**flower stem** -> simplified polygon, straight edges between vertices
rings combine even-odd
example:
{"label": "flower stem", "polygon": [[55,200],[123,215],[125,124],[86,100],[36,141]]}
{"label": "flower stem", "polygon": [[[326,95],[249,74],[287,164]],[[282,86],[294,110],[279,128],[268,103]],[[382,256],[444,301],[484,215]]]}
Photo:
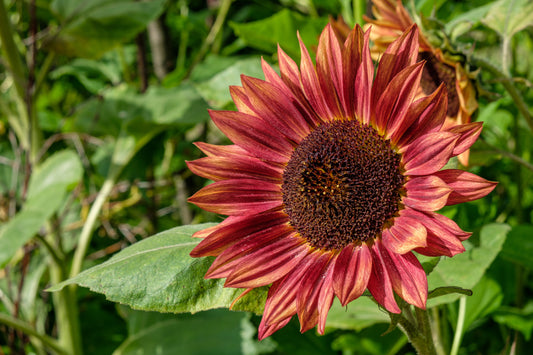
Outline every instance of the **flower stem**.
{"label": "flower stem", "polygon": [[518,90],[514,85],[512,79],[496,67],[490,63],[482,59],[476,58],[472,58],[472,63],[477,66],[485,70],[493,75],[498,79],[500,79],[503,86],[507,91],[516,105],[517,108],[524,118],[530,129],[533,133],[533,118],[529,111],[529,109]]}
{"label": "flower stem", "polygon": [[416,351],[418,355],[437,355],[432,334],[428,311],[415,307],[415,314],[416,318],[411,321],[402,314],[399,318],[400,329],[406,334],[409,341]]}
{"label": "flower stem", "polygon": [[98,217],[104,203],[111,192],[116,180],[117,179],[121,169],[113,169],[113,165],[110,172],[110,173],[104,182],[94,202],[91,207],[86,221],[81,232],[80,238],[72,262],[72,266],[70,272],[70,276],[71,278],[79,274],[82,268],[82,264],[89,246],[94,228]]}
{"label": "flower stem", "polygon": [[466,309],[466,296],[462,296],[459,300],[459,311],[457,323],[451,351],[449,355],[457,355],[459,348],[462,336],[465,317]]}

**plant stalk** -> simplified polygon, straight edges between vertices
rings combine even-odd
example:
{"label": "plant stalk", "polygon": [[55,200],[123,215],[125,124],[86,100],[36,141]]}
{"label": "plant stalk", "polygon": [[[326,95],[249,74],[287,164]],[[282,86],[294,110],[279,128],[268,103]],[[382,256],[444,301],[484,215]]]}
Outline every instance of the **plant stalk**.
{"label": "plant stalk", "polygon": [[406,334],[409,341],[416,351],[418,355],[437,355],[431,330],[429,315],[427,311],[416,307],[415,308],[416,321],[410,321],[402,314],[399,318],[400,329]]}
{"label": "plant stalk", "polygon": [[59,342],[55,339],[39,332],[32,327],[28,323],[17,318],[15,318],[7,314],[0,312],[0,323],[4,324],[10,327],[21,331],[26,334],[34,337],[41,341],[46,347],[58,354],[68,354],[65,348],[63,348]]}

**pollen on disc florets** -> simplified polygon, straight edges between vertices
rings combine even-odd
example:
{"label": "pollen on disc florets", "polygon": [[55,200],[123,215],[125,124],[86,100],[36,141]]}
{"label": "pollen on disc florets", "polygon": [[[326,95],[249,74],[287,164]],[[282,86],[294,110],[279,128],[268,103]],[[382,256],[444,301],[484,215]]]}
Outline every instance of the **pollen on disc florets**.
{"label": "pollen on disc florets", "polygon": [[389,141],[380,136],[374,128],[361,124],[357,121],[335,121],[318,127],[297,146],[284,170],[282,190],[285,213],[289,215],[290,223],[311,246],[326,250],[341,249],[350,243],[363,242],[379,236],[384,227],[398,212],[401,206],[400,202],[405,179],[400,170],[401,157],[391,146]]}

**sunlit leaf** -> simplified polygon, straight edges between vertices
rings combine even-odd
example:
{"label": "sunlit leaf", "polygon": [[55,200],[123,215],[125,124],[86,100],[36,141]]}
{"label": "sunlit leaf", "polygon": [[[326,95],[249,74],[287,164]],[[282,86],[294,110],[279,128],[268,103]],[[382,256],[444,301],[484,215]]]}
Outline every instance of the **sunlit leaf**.
{"label": "sunlit leaf", "polygon": [[505,259],[512,262],[517,263],[533,271],[533,238],[532,240],[533,232],[533,225],[520,225],[512,228],[508,235],[502,250],[501,256]]}
{"label": "sunlit leaf", "polygon": [[151,21],[159,16],[163,10],[166,2],[165,0],[136,1],[132,0],[54,0],[51,5],[52,10],[61,22],[61,27],[58,34],[54,33],[46,40],[46,47],[54,52],[70,56],[75,56],[89,58],[97,58],[120,43],[134,38]]}
{"label": "sunlit leaf", "polygon": [[[193,258],[188,255],[199,240],[190,237],[194,232],[213,225],[211,224],[183,226],[168,230],[134,244],[120,252],[106,262],[84,271],[75,277],[50,288],[50,291],[57,291],[70,284],[77,284],[103,294],[112,301],[128,305],[134,309],[153,311],[178,313],[187,312],[193,313],[214,308],[228,308],[231,304],[244,290],[223,288],[224,280],[205,280],[204,275],[214,258]],[[255,309],[253,300],[248,304],[245,297],[238,308],[262,313],[262,309]]]}
{"label": "sunlit leaf", "polygon": [[327,22],[327,18],[313,18],[305,17],[289,10],[285,9],[266,19],[249,23],[242,24],[238,23],[230,23],[237,36],[244,40],[247,45],[271,53],[277,52],[277,43],[292,57],[297,59],[300,55],[299,46],[296,35],[297,30],[307,46],[316,45],[321,31]]}
{"label": "sunlit leaf", "polygon": [[501,37],[511,38],[513,35],[529,26],[533,25],[533,2],[526,0],[500,0],[493,3],[491,8],[485,17],[482,21],[483,23],[498,33]]}
{"label": "sunlit leaf", "polygon": [[[479,233],[479,239],[478,244],[472,245],[463,253],[450,258],[442,257],[440,261],[428,277],[429,291],[438,287],[451,286],[455,286],[467,289],[471,289],[479,282],[485,271],[490,265],[500,251],[510,228],[507,224],[490,224],[483,227]],[[459,295],[455,294],[451,294],[440,297],[434,298],[428,300],[428,307],[434,306],[440,304],[452,302],[458,299]]]}
{"label": "sunlit leaf", "polygon": [[156,353],[160,355],[189,354],[187,355],[220,354],[235,355],[242,354],[240,329],[245,313],[232,312],[225,310],[213,310],[192,315],[177,315],[170,319],[163,320],[150,325],[129,336],[119,348],[114,351],[113,355],[151,354]]}
{"label": "sunlit leaf", "polygon": [[54,154],[35,170],[30,180],[28,191],[28,197],[22,209],[0,229],[0,267],[4,266],[20,247],[32,238],[53,214],[59,209],[64,200],[67,190],[79,182],[82,176],[82,166],[78,156],[72,151],[65,150]]}
{"label": "sunlit leaf", "polygon": [[329,327],[343,329],[350,329],[358,331],[377,323],[390,323],[390,318],[388,313],[380,309],[377,304],[368,297],[361,297],[351,302],[345,307],[341,306],[341,305],[336,298],[328,314],[326,326]]}

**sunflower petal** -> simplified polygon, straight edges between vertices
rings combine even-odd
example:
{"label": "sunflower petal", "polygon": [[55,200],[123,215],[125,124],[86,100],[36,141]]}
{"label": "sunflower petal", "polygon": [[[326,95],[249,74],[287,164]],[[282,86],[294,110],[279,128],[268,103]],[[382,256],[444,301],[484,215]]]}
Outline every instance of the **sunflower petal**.
{"label": "sunflower petal", "polygon": [[333,288],[340,301],[343,306],[361,296],[367,287],[371,272],[372,264],[372,258],[369,250],[367,244],[363,244],[359,246],[350,245],[344,248],[340,253],[335,262],[333,281]]}
{"label": "sunflower petal", "polygon": [[446,169],[435,173],[435,175],[442,179],[452,190],[452,191],[447,200],[447,205],[451,205],[476,200],[482,198],[491,192],[496,187],[497,183],[490,181],[471,173],[465,171],[454,169]]}
{"label": "sunflower petal", "polygon": [[377,302],[386,308],[390,313],[402,313],[395,300],[390,275],[389,277],[388,266],[385,262],[382,255],[383,249],[379,240],[376,240],[371,248],[372,261],[372,270],[368,285],[368,289]]}
{"label": "sunflower petal", "polygon": [[187,165],[192,172],[202,177],[216,181],[228,179],[234,179],[249,178],[274,182],[281,183],[282,177],[282,171],[278,168],[251,156],[241,155],[241,156],[229,158],[225,157],[206,157],[198,159],[194,161],[186,161]]}
{"label": "sunflower petal", "polygon": [[404,69],[397,74],[389,83],[377,103],[376,112],[376,125],[381,132],[386,132],[395,130],[397,126],[402,124],[415,97],[419,89],[419,84],[423,68],[423,62],[419,62]]}
{"label": "sunflower petal", "polygon": [[422,176],[414,177],[408,181],[405,185],[408,194],[402,200],[405,205],[412,208],[423,211],[436,211],[441,209],[447,204],[448,198],[452,190],[442,179],[435,175],[431,175],[427,176]]}
{"label": "sunflower petal", "polygon": [[422,309],[426,308],[427,295],[428,291],[427,277],[420,263],[413,253],[407,253],[402,255],[390,252],[383,248],[381,250],[384,263],[386,265],[392,284],[394,291],[408,303]]}
{"label": "sunflower petal", "polygon": [[216,226],[206,229],[211,234],[203,235],[204,239],[191,251],[190,255],[194,257],[209,256],[217,256],[224,250],[239,242],[244,238],[253,237],[255,233],[267,233],[272,230],[276,230],[281,225],[288,224],[288,217],[282,212],[278,211],[274,211],[251,216],[230,216]]}
{"label": "sunflower petal", "polygon": [[404,254],[411,251],[416,248],[421,247],[425,247],[427,244],[426,238],[427,234],[426,228],[416,219],[411,217],[409,210],[404,210],[400,217],[394,218],[394,224],[387,230],[383,231],[382,236],[383,245],[392,252],[399,254]]}
{"label": "sunflower petal", "polygon": [[407,148],[404,154],[405,170],[405,175],[429,175],[441,169],[447,162],[451,156],[459,135],[448,132],[433,132],[422,136],[417,139],[411,144]]}
{"label": "sunflower petal", "polygon": [[286,139],[274,133],[276,130],[268,124],[254,116],[232,111],[210,111],[211,119],[225,135],[236,144],[260,159],[264,159],[279,163],[284,163],[288,161],[292,150],[292,144]]}

